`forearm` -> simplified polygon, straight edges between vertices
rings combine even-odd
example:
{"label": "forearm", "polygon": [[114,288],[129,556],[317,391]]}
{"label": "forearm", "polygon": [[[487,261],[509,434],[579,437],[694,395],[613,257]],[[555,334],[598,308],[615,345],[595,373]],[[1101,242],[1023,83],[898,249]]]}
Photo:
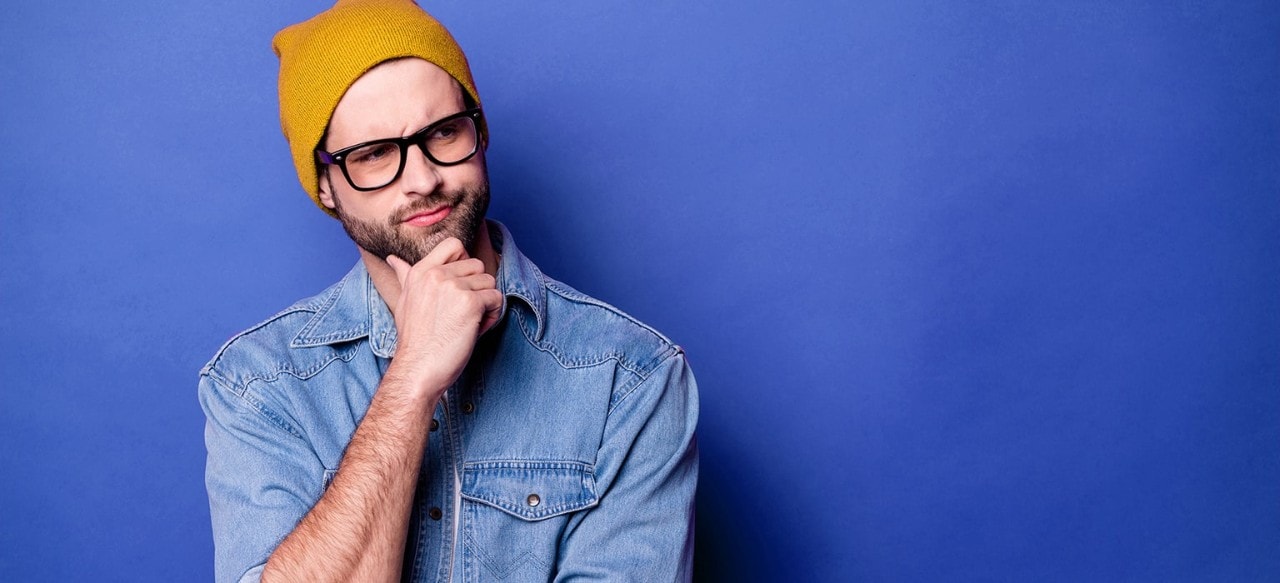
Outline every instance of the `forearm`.
{"label": "forearm", "polygon": [[263,575],[263,581],[399,581],[410,511],[432,411],[436,402],[436,393],[413,390],[408,381],[398,374],[394,362],[378,389],[365,416],[352,437],[333,482],[323,496],[270,557]]}
{"label": "forearm", "polygon": [[460,240],[448,237],[413,266],[392,255],[380,268],[375,258],[370,265],[373,269],[390,269],[393,280],[374,278],[380,293],[393,309],[398,337],[395,355],[367,411],[346,449],[337,475],[327,491],[272,554],[264,571],[264,581],[395,581],[399,579],[412,503],[432,413],[441,394],[457,379],[469,359],[478,335],[495,321],[503,302],[492,275],[485,272],[481,260],[468,258]]}

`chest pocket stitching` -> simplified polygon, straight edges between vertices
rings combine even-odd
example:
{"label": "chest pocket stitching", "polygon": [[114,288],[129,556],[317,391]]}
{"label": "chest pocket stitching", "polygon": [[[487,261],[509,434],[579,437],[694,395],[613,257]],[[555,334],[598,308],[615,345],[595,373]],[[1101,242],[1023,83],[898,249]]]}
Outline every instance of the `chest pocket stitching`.
{"label": "chest pocket stitching", "polygon": [[[525,521],[535,521],[595,506],[598,502],[592,468],[587,463],[562,461],[497,461],[493,462],[473,462],[464,464],[461,491],[462,498],[488,505]],[[537,495],[539,499],[537,506],[528,505],[529,495]]]}
{"label": "chest pocket stitching", "polygon": [[[544,571],[550,571],[551,564],[532,549],[524,546],[532,542],[533,531],[522,533],[519,541],[508,540],[516,549],[487,538],[477,539],[473,529],[477,527],[482,507],[514,521],[507,528],[522,524],[529,528],[568,513],[593,507],[598,504],[592,467],[586,463],[561,461],[490,461],[464,463],[461,490],[462,498],[476,505],[466,509],[469,527],[463,530],[464,543],[497,578],[505,578],[528,562],[536,564]],[[529,505],[529,497],[533,493],[539,497],[536,505]],[[508,530],[501,536],[510,537],[517,532]],[[485,537],[496,536],[497,532],[487,531]],[[490,547],[507,547],[505,553]]]}

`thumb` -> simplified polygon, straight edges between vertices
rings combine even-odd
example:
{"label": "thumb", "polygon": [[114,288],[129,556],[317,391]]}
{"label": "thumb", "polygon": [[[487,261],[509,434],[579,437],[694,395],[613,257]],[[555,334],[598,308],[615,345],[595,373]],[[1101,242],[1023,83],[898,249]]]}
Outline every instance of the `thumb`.
{"label": "thumb", "polygon": [[394,255],[388,255],[386,261],[393,270],[402,288],[405,286],[411,267],[407,262]]}

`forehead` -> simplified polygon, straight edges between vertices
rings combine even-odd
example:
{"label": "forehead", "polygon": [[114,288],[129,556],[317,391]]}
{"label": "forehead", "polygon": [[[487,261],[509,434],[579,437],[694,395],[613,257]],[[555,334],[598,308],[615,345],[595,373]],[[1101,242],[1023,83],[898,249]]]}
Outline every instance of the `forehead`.
{"label": "forehead", "polygon": [[417,58],[404,58],[384,62],[372,68],[355,81],[340,100],[331,118],[325,144],[332,150],[369,140],[407,135],[447,115],[461,111],[463,105],[462,88],[447,72],[430,62]]}

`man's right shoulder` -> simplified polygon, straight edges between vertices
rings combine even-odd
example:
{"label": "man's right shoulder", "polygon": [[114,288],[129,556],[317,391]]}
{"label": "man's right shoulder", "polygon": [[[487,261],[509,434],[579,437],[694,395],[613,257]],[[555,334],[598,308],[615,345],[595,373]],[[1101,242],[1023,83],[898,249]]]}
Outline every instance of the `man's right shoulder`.
{"label": "man's right shoulder", "polygon": [[210,377],[229,387],[243,387],[253,380],[271,378],[290,368],[290,362],[296,358],[292,353],[291,345],[300,332],[338,294],[343,283],[340,281],[318,294],[298,301],[281,311],[233,336],[223,344],[206,365],[200,370],[200,375]]}

